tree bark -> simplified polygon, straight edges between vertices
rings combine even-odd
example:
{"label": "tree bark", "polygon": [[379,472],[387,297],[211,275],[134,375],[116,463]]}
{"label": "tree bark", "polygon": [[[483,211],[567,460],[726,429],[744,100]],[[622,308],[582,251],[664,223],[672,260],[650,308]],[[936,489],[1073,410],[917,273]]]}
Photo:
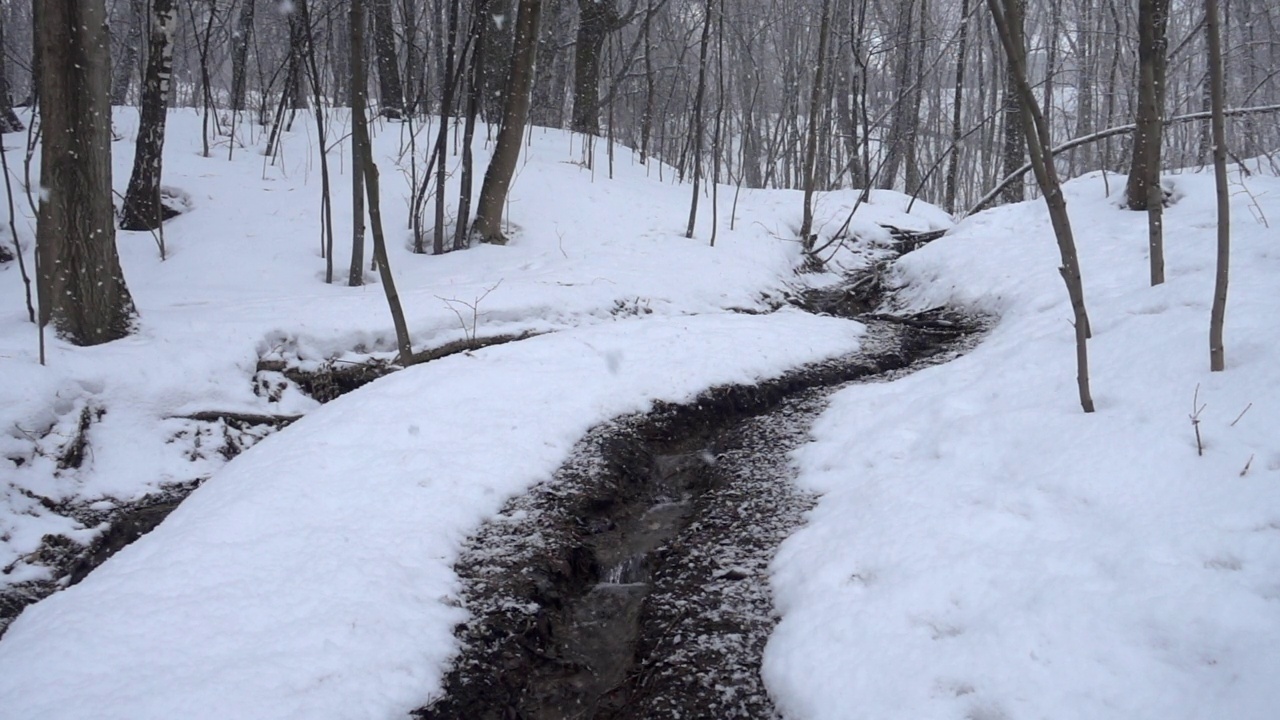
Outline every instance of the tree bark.
{"label": "tree bark", "polygon": [[[365,219],[364,163],[360,160],[366,151],[364,143],[368,142],[367,132],[362,134],[353,132],[351,141],[352,151],[352,215],[353,221],[352,252],[348,280],[350,286],[363,285]],[[364,0],[351,0],[349,12],[351,86],[351,115],[353,128],[360,126],[365,122],[367,87],[368,83],[364,52],[364,28],[366,17]]]}
{"label": "tree bark", "polygon": [[[1003,160],[1004,174],[1008,175],[1025,162],[1028,142],[1022,116],[1025,99],[1020,94],[1011,59],[1006,64],[1003,115]],[[1011,0],[1004,3],[1007,13],[1006,20],[1018,42],[1023,43],[1018,52],[1025,57],[1025,43],[1023,31],[1026,7],[1026,0]],[[1025,199],[1025,184],[1021,176],[1005,189],[1001,200],[1008,203],[1019,202]]]}
{"label": "tree bark", "polygon": [[374,50],[377,61],[380,92],[381,114],[389,118],[400,118],[404,110],[404,93],[398,64],[391,0],[372,0],[372,5],[374,20]]}
{"label": "tree bark", "polygon": [[578,0],[579,20],[576,37],[573,100],[571,127],[573,131],[593,136],[599,136],[599,92],[600,56],[606,39],[616,26],[618,19],[613,0]]}
{"label": "tree bark", "polygon": [[1169,10],[1169,0],[1140,0],[1138,4],[1138,23],[1139,37],[1138,48],[1139,70],[1138,84],[1139,98],[1132,143],[1133,150],[1126,188],[1126,206],[1133,210],[1148,210],[1152,185],[1157,189],[1156,197],[1162,204],[1163,198],[1159,190],[1159,173],[1161,162],[1163,103],[1167,44],[1167,29]]}
{"label": "tree bark", "polygon": [[8,67],[3,50],[5,46],[5,27],[3,19],[3,13],[0,13],[0,133],[17,132],[25,129],[24,125],[13,110],[13,100],[8,77]]}
{"label": "tree bark", "polygon": [[130,0],[128,7],[129,24],[119,60],[114,64],[111,94],[111,102],[113,106],[122,106],[127,104],[129,92],[136,67],[139,49],[142,43],[146,9],[143,0]]}
{"label": "tree bark", "polygon": [[166,126],[168,99],[172,75],[173,37],[177,19],[176,7],[173,0],[152,0],[148,59],[134,162],[124,201],[121,217],[121,228],[128,230],[155,230],[166,219],[160,196],[163,150]]}
{"label": "tree bark", "polygon": [[1217,0],[1205,0],[1206,21],[1212,114],[1212,130],[1217,209],[1217,260],[1210,328],[1210,349],[1211,371],[1224,371],[1225,365],[1224,330],[1229,277],[1230,229],[1229,191],[1226,168],[1227,147],[1226,149],[1224,112],[1225,100],[1225,85],[1219,25]]}
{"label": "tree bark", "polygon": [[77,345],[94,345],[122,338],[132,331],[137,314],[118,260],[111,194],[110,131],[110,50],[103,0],[39,0],[40,14],[38,48],[42,66],[39,90],[43,119],[42,175],[37,229],[38,287],[41,327],[52,324],[60,336]]}
{"label": "tree bark", "polygon": [[819,28],[818,57],[810,97],[807,133],[804,163],[804,186],[802,223],[800,231],[800,239],[805,252],[812,252],[816,237],[812,235],[813,215],[812,200],[815,188],[815,163],[817,151],[819,120],[824,104],[824,75],[830,26],[831,0],[824,0],[822,7]]}
{"label": "tree bark", "polygon": [[531,100],[531,94],[537,54],[539,21],[542,8],[542,0],[519,0],[517,19],[501,127],[492,157],[486,172],[479,200],[476,219],[472,229],[472,236],[484,243],[505,244],[507,240],[501,228],[503,212],[518,160]]}
{"label": "tree bark", "polygon": [[232,79],[230,103],[233,111],[242,111],[246,109],[245,100],[247,85],[247,68],[249,40],[253,29],[256,0],[241,0],[240,12],[231,44],[232,66]]}
{"label": "tree bark", "polygon": [[1069,217],[1051,152],[1051,137],[1049,125],[1039,107],[1027,76],[1025,60],[1025,39],[1020,25],[1014,23],[1010,13],[1024,0],[988,0],[1008,61],[1008,71],[1021,100],[1022,120],[1028,139],[1028,148],[1037,179],[1042,189],[1059,248],[1062,265],[1059,270],[1067,288],[1073,312],[1076,344],[1078,393],[1083,412],[1090,413],[1094,411],[1088,368],[1087,341],[1091,333],[1084,299],[1082,278]]}
{"label": "tree bark", "polygon": [[701,159],[703,144],[703,105],[705,92],[706,62],[711,24],[712,0],[706,0],[699,52],[699,74],[694,98],[693,115],[690,127],[692,149],[691,153],[693,176],[691,205],[685,238],[692,238],[694,233],[698,208],[701,174]]}
{"label": "tree bark", "polygon": [[945,194],[944,205],[948,213],[954,213],[956,209],[956,200],[958,189],[959,163],[959,145],[962,135],[961,129],[966,59],[968,40],[969,18],[969,0],[962,0],[961,9],[961,23],[959,31],[956,71],[953,93],[953,100],[951,126],[951,150],[945,184]]}

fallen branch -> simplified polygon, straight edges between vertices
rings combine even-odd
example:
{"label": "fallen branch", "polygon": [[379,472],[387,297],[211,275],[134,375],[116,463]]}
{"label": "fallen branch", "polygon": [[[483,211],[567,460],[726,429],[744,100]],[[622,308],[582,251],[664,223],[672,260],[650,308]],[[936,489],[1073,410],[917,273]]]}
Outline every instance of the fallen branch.
{"label": "fallen branch", "polygon": [[183,419],[204,422],[214,422],[218,421],[239,423],[249,425],[272,425],[282,428],[300,419],[302,415],[293,414],[287,415],[212,410],[210,411],[201,411],[184,415],[170,416],[175,419]]}
{"label": "fallen branch", "polygon": [[[1111,128],[1071,140],[1051,149],[1050,155],[1054,156],[1080,146],[1115,136],[1131,133],[1135,128],[1134,123]],[[1004,180],[975,203],[964,215],[970,215],[985,209],[1003,190],[1032,170],[1032,163],[1027,163],[1009,175]],[[1280,112],[1280,105],[1269,105],[1225,110],[1223,116],[1232,117]],[[1199,120],[1209,120],[1212,116],[1212,111],[1202,111],[1173,117],[1164,121],[1164,127]]]}

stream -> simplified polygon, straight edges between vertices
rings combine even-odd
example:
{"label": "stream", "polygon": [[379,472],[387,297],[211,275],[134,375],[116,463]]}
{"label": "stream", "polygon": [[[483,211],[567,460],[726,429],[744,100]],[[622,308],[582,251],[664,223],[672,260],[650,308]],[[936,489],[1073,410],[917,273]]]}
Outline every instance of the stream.
{"label": "stream", "polygon": [[[470,539],[457,566],[471,620],[455,629],[463,647],[446,679],[443,695],[414,713],[419,718],[470,720],[509,719],[776,718],[759,674],[762,651],[776,621],[768,585],[768,565],[781,542],[798,527],[816,499],[796,489],[788,453],[807,440],[809,428],[833,392],[849,384],[885,381],[962,354],[977,338],[979,323],[937,310],[908,317],[860,316],[869,327],[862,351],[849,357],[808,366],[757,385],[713,388],[686,405],[662,405],[647,414],[617,419],[590,431],[555,477],[515,500]],[[849,315],[867,308],[844,306],[845,297],[809,297],[805,306]]]}

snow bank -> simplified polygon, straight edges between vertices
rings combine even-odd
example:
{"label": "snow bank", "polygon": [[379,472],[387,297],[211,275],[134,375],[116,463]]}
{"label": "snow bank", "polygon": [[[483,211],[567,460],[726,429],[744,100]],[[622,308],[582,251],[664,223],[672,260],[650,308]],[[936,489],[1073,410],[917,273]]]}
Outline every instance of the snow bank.
{"label": "snow bank", "polygon": [[[815,441],[797,452],[802,485],[824,495],[806,527],[786,542],[774,566],[774,585],[782,620],[765,653],[765,680],[787,718],[946,718],[984,720],[1030,718],[1271,720],[1280,708],[1280,395],[1280,234],[1254,219],[1253,209],[1280,222],[1280,180],[1255,176],[1247,181],[1261,208],[1240,192],[1233,196],[1233,264],[1226,336],[1227,372],[1208,372],[1208,330],[1216,239],[1212,175],[1176,176],[1181,201],[1166,211],[1167,284],[1148,288],[1145,215],[1116,209],[1096,176],[1067,186],[1095,338],[1089,343],[1097,414],[1083,415],[1077,402],[1070,311],[1046,214],[1039,201],[1002,208],[970,218],[950,235],[901,261],[901,279],[918,307],[954,302],[1001,315],[991,336],[968,356],[890,384],[855,386],[840,393],[814,429]],[[1204,454],[1200,457],[1189,416],[1197,386]]]}
{"label": "snow bank", "polygon": [[509,497],[550,476],[588,427],[619,414],[643,411],[655,400],[683,402],[713,384],[753,382],[799,364],[856,350],[861,325],[784,310],[767,316],[720,314],[668,320],[629,320],[531,339],[405,370],[324,406],[239,457],[187,499],[158,529],[119,553],[82,583],[29,609],[12,625],[0,648],[0,716],[7,718],[342,718],[388,718],[412,710],[437,689],[455,645],[452,626],[463,619],[453,567],[461,540]]}

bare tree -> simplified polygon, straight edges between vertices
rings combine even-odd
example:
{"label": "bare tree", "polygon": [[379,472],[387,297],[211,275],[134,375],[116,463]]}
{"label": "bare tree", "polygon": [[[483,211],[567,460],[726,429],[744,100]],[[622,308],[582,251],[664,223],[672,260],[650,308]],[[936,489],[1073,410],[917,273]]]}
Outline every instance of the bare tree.
{"label": "bare tree", "polygon": [[151,0],[149,50],[134,162],[121,213],[121,228],[129,230],[152,230],[158,228],[165,219],[166,210],[161,201],[162,160],[167,116],[168,97],[171,85],[173,48],[173,37],[177,15],[174,0]]}
{"label": "bare tree", "polygon": [[1224,326],[1229,277],[1230,223],[1229,192],[1226,169],[1227,150],[1225,136],[1225,85],[1219,25],[1219,14],[1217,0],[1205,0],[1206,28],[1212,109],[1212,128],[1217,208],[1217,260],[1210,328],[1210,349],[1211,371],[1225,371]]}
{"label": "bare tree", "polygon": [[815,167],[820,120],[824,104],[824,73],[826,64],[827,46],[830,33],[831,0],[824,0],[821,12],[817,63],[810,98],[804,165],[804,182],[803,213],[800,238],[805,251],[810,253],[814,246],[815,238],[812,233],[813,219],[812,201],[816,182]]}
{"label": "bare tree", "polygon": [[539,20],[542,9],[542,0],[519,0],[512,53],[502,120],[502,126],[483,182],[475,220],[471,232],[473,237],[483,242],[505,244],[507,240],[502,230],[502,216],[505,203],[515,172],[530,104],[530,98],[537,54]]}
{"label": "bare tree", "polygon": [[[1023,123],[1023,105],[1026,101],[1019,91],[1019,81],[1012,66],[1012,58],[1006,61],[1003,115],[1003,166],[1005,176],[1024,163],[1027,153],[1028,135],[1033,131]],[[1010,0],[1004,3],[1006,10],[1005,17],[1015,42],[1021,43],[1017,52],[1024,58],[1026,52],[1024,28],[1027,0]],[[1006,188],[1002,198],[1006,202],[1020,202],[1025,199],[1025,186],[1020,177]],[[1002,42],[1007,41],[1002,33]]]}
{"label": "bare tree", "polygon": [[[353,220],[352,251],[348,279],[349,286],[363,285],[364,244],[365,234],[365,205],[364,171],[366,164],[361,161],[368,149],[362,145],[369,142],[368,134],[353,132],[351,141],[352,151],[352,216]],[[366,17],[364,0],[352,0],[348,14],[350,35],[351,115],[353,129],[365,122],[368,78],[364,54],[364,29]]]}
{"label": "bare tree", "polygon": [[1095,411],[1089,383],[1087,343],[1090,333],[1089,322],[1085,307],[1082,279],[1066,202],[1062,193],[1051,151],[1051,139],[1048,123],[1040,109],[1027,75],[1025,56],[1025,42],[1021,27],[1011,20],[1010,10],[1017,7],[1023,0],[987,0],[1009,63],[1008,68],[1021,101],[1022,121],[1028,137],[1028,147],[1036,177],[1042,189],[1060,251],[1062,265],[1059,269],[1067,288],[1073,310],[1076,342],[1078,391],[1082,408],[1087,414]]}
{"label": "bare tree", "polygon": [[1164,282],[1164,266],[1162,225],[1163,193],[1160,181],[1163,134],[1163,109],[1169,6],[1169,0],[1140,0],[1138,4],[1139,40],[1139,101],[1133,136],[1133,149],[1126,190],[1126,204],[1130,209],[1148,211],[1150,281],[1153,286]]}
{"label": "bare tree", "polygon": [[232,79],[230,104],[232,111],[241,111],[245,109],[245,101],[248,71],[248,51],[250,39],[253,32],[256,0],[240,0],[241,5],[236,28],[232,37],[231,47],[232,67]]}
{"label": "bare tree", "polygon": [[380,94],[380,110],[382,115],[389,118],[399,118],[404,110],[404,93],[399,70],[395,39],[395,28],[393,22],[391,0],[372,0],[372,6],[374,22],[374,53],[377,59]]}
{"label": "bare tree", "polygon": [[42,63],[40,94],[43,116],[42,174],[37,229],[37,279],[41,328],[51,323],[62,337],[78,345],[100,344],[126,336],[132,329],[137,314],[118,260],[111,197],[110,128],[110,53],[103,0],[41,0],[38,50]]}

